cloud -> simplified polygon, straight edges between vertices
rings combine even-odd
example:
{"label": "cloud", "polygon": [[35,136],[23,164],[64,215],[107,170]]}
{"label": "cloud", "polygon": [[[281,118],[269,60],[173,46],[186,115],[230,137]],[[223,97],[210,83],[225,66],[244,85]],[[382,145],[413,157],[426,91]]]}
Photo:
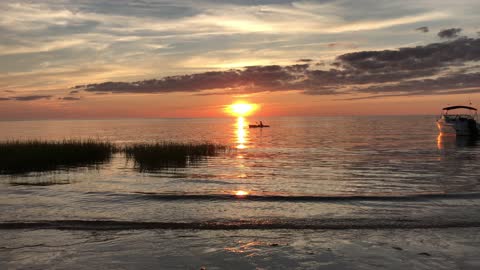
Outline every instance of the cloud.
{"label": "cloud", "polygon": [[461,89],[475,87],[479,82],[477,73],[458,73],[458,68],[475,61],[480,61],[480,39],[461,38],[456,40],[413,47],[400,48],[396,50],[364,51],[343,54],[338,56],[330,69],[321,69],[316,65],[311,65],[309,60],[302,64],[286,65],[251,66],[240,69],[233,69],[222,71],[215,71],[167,77],[156,79],[133,82],[109,82],[79,86],[74,88],[96,93],[152,93],[195,92],[203,95],[222,94],[245,94],[269,91],[288,91],[295,90],[312,95],[326,95],[351,93],[357,93],[375,95],[383,93],[397,93],[411,95],[434,93],[444,89]]}
{"label": "cloud", "polygon": [[[178,1],[173,0],[151,1],[139,1],[51,0],[47,1],[9,0],[0,2],[0,62],[14,64],[0,66],[0,78],[4,73],[7,80],[1,80],[0,87],[4,86],[23,91],[33,91],[39,87],[56,89],[90,80],[92,82],[128,80],[140,80],[155,75],[188,74],[200,71],[229,68],[237,68],[248,65],[285,64],[293,59],[307,57],[321,60],[354,48],[342,45],[331,48],[320,45],[335,42],[339,44],[358,43],[365,48],[378,48],[378,44],[389,48],[400,41],[386,28],[411,29],[413,24],[421,25],[453,17],[449,9],[414,6],[369,0],[367,4],[356,1],[291,1],[287,0],[247,1],[232,0]],[[374,2],[379,12],[367,12]],[[61,72],[75,69],[75,75],[66,75]],[[183,64],[196,59],[201,59],[193,65]],[[224,66],[227,58],[236,65]],[[94,69],[102,70],[92,75],[86,74]],[[33,73],[18,79],[16,74]],[[381,37],[385,42],[377,43],[373,41]],[[49,70],[55,71],[53,75],[44,74]],[[237,52],[228,54],[229,49]],[[246,53],[237,53],[240,49]]]}
{"label": "cloud", "polygon": [[369,21],[357,22],[353,24],[347,24],[342,26],[334,27],[325,32],[332,33],[346,32],[357,31],[374,30],[392,27],[401,25],[405,25],[420,22],[427,21],[444,18],[450,16],[446,13],[438,12],[431,12],[429,13],[419,14],[411,16],[408,16],[379,21]]}
{"label": "cloud", "polygon": [[435,43],[424,46],[401,48],[397,50],[369,51],[364,51],[344,54],[338,57],[339,64],[347,68],[352,68],[360,70],[378,71],[387,70],[394,71],[411,70],[434,69],[440,68],[449,65],[460,65],[468,61],[476,61],[480,60],[480,39],[462,38],[453,41],[440,43]]}
{"label": "cloud", "polygon": [[437,33],[438,37],[443,38],[449,39],[458,37],[458,34],[463,30],[460,28],[452,28],[448,29],[444,29]]}
{"label": "cloud", "polygon": [[298,59],[297,62],[302,62],[306,63],[314,61],[312,60],[314,59],[303,58],[302,59]]}
{"label": "cloud", "polygon": [[57,99],[60,99],[58,100],[73,101],[79,100],[82,98],[78,97],[61,97]]}
{"label": "cloud", "polygon": [[77,90],[73,90],[68,93],[71,95],[77,94],[80,92]]}
{"label": "cloud", "polygon": [[301,76],[309,66],[308,64],[295,64],[297,65],[281,66],[277,65],[265,66],[252,66],[241,69],[233,69],[225,71],[214,71],[187,75],[171,76],[160,79],[155,79],[135,82],[131,83],[119,82],[109,82],[85,85],[85,91],[92,92],[132,93],[159,93],[182,92],[197,92],[206,90],[231,88],[242,89],[256,89],[256,91],[268,91],[279,88],[283,89],[298,76]]}
{"label": "cloud", "polygon": [[18,96],[9,98],[12,100],[21,101],[31,101],[43,99],[49,99],[53,96],[49,95],[29,95],[27,96]]}
{"label": "cloud", "polygon": [[367,93],[383,94],[388,93],[405,93],[405,95],[412,94],[420,94],[424,95],[429,94],[447,94],[464,93],[462,92],[457,92],[456,89],[468,89],[471,91],[480,92],[480,73],[470,73],[466,74],[460,73],[456,73],[445,76],[438,77],[404,81],[396,84],[385,86],[374,86],[360,90],[360,92]]}
{"label": "cloud", "polygon": [[424,27],[419,27],[414,30],[425,33],[429,32],[429,28],[426,26],[422,26]]}
{"label": "cloud", "polygon": [[58,41],[46,42],[42,44],[33,44],[13,47],[9,46],[4,46],[0,45],[0,55],[24,54],[35,53],[47,52],[57,50],[78,46],[86,43],[86,41],[81,39],[62,40]]}
{"label": "cloud", "polygon": [[49,99],[53,96],[49,95],[26,95],[28,96],[24,96],[6,97],[0,97],[0,101],[7,101],[11,100],[16,101],[32,101],[44,99]]}
{"label": "cloud", "polygon": [[[449,17],[448,13],[436,11],[411,10],[407,13],[392,14],[385,18],[366,17],[352,18],[341,4],[333,1],[310,2],[292,1],[272,1],[258,5],[250,5],[240,4],[238,0],[233,3],[221,2],[181,1],[165,1],[161,3],[150,1],[132,3],[127,1],[116,1],[112,4],[95,1],[65,1],[63,5],[52,3],[32,3],[28,1],[17,3],[10,3],[6,2],[1,7],[4,11],[0,20],[0,26],[23,32],[36,31],[43,31],[54,34],[69,32],[74,33],[85,33],[98,32],[114,34],[142,33],[176,35],[194,34],[219,35],[242,33],[336,33],[379,29]],[[68,45],[54,42],[43,45],[38,48],[43,50],[47,48]],[[36,48],[26,47],[18,47],[18,51],[30,51]]]}

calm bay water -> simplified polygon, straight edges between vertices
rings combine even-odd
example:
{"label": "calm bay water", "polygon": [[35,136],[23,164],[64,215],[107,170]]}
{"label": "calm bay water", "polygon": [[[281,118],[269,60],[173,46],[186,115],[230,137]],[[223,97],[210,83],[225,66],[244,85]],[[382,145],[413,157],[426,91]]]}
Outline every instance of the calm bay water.
{"label": "calm bay water", "polygon": [[[171,169],[150,173],[140,173],[120,154],[98,169],[84,169],[18,176],[0,175],[1,221],[31,221],[94,220],[150,222],[201,223],[231,224],[241,222],[242,226],[321,227],[363,226],[394,227],[414,226],[419,227],[461,225],[480,221],[480,188],[479,184],[480,160],[480,146],[466,138],[439,137],[432,116],[409,116],[405,117],[332,117],[310,118],[272,118],[266,120],[273,127],[262,129],[248,129],[249,119],[184,119],[67,121],[0,122],[1,139],[34,139],[97,138],[121,144],[170,140],[177,141],[210,141],[231,146],[234,150],[206,160],[192,167]],[[234,196],[239,191],[247,192],[248,196]]]}
{"label": "calm bay water", "polygon": [[[138,142],[179,141],[215,142],[231,146],[233,150],[200,162],[194,166],[144,173],[135,170],[131,161],[118,153],[110,162],[95,169],[82,168],[51,173],[19,175],[0,175],[0,245],[0,266],[13,269],[38,268],[80,269],[84,267],[109,269],[198,269],[204,264],[210,269],[404,269],[478,269],[480,213],[480,143],[472,139],[439,136],[433,116],[392,116],[388,117],[352,117],[276,118],[263,119],[272,128],[248,129],[248,122],[253,119],[188,119],[0,122],[0,139],[35,139],[96,138],[124,145]],[[239,190],[249,195],[238,196]]]}

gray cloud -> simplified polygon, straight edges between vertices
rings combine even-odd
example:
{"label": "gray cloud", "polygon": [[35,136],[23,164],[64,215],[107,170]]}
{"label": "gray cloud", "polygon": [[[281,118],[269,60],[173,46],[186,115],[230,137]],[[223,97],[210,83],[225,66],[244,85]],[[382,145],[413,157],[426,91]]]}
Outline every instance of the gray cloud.
{"label": "gray cloud", "polygon": [[476,92],[480,92],[480,73],[468,73],[470,74],[457,73],[448,75],[435,78],[430,78],[415,80],[404,81],[393,85],[385,86],[375,86],[360,90],[359,92],[380,94],[389,93],[398,93],[400,92],[412,94],[412,93],[421,94],[458,93],[451,90],[460,89],[468,89],[473,90]]}
{"label": "gray cloud", "polygon": [[463,30],[460,28],[452,28],[448,29],[444,29],[437,33],[438,37],[442,38],[451,39],[449,38],[454,38],[458,37],[458,34]]}
{"label": "gray cloud", "polygon": [[[202,95],[251,93],[269,91],[280,91],[297,90],[312,95],[327,95],[351,93],[360,93],[372,95],[386,94],[415,95],[421,95],[439,93],[446,89],[456,90],[475,87],[480,84],[478,72],[467,74],[465,70],[459,73],[457,68],[473,61],[480,61],[480,39],[461,38],[455,40],[422,46],[401,48],[396,50],[368,51],[362,51],[340,55],[329,69],[322,69],[305,61],[301,64],[282,66],[277,65],[263,66],[252,66],[244,68],[166,77],[159,79],[131,82],[109,82],[79,86],[74,88],[96,93],[151,93],[194,92]],[[199,93],[208,90],[210,93]]]}
{"label": "gray cloud", "polygon": [[429,32],[429,28],[426,26],[421,26],[423,27],[419,27],[414,30],[425,33]]}
{"label": "gray cloud", "polygon": [[85,85],[85,91],[94,92],[132,93],[158,93],[181,92],[195,92],[214,89],[237,88],[247,88],[258,91],[267,91],[275,89],[283,89],[290,84],[290,82],[301,77],[309,66],[308,64],[296,64],[298,65],[282,66],[275,65],[267,66],[253,66],[247,67],[242,70],[237,69],[233,70],[208,72],[187,75],[171,76],[160,79],[147,80],[130,83],[120,82],[110,82]]}
{"label": "gray cloud", "polygon": [[71,95],[77,94],[80,92],[77,90],[73,90],[68,93]]}
{"label": "gray cloud", "polygon": [[27,95],[29,96],[24,96],[6,97],[0,97],[0,101],[6,101],[10,100],[17,101],[31,101],[43,99],[49,99],[53,96],[49,95]]}
{"label": "gray cloud", "polygon": [[340,98],[337,100],[360,100],[373,99],[389,97],[393,97],[412,96],[414,95],[423,96],[433,95],[438,96],[444,95],[473,94],[480,93],[480,88],[476,87],[472,88],[470,88],[454,89],[438,91],[415,91],[413,94],[412,92],[406,93],[401,93],[395,92],[384,94],[380,94],[361,97],[345,98]]}
{"label": "gray cloud", "polygon": [[31,101],[43,99],[49,99],[53,96],[49,95],[29,95],[27,96],[18,96],[9,98],[12,100],[21,101]]}
{"label": "gray cloud", "polygon": [[353,68],[361,70],[378,71],[387,69],[390,70],[417,70],[431,68],[442,67],[448,65],[462,64],[467,61],[476,61],[480,60],[480,39],[463,38],[452,41],[440,43],[435,43],[424,46],[401,48],[397,50],[371,51],[365,51],[345,54],[338,57],[341,65],[347,68]]}
{"label": "gray cloud", "polygon": [[78,97],[61,97],[57,99],[60,99],[58,100],[73,101],[79,100],[82,98]]}

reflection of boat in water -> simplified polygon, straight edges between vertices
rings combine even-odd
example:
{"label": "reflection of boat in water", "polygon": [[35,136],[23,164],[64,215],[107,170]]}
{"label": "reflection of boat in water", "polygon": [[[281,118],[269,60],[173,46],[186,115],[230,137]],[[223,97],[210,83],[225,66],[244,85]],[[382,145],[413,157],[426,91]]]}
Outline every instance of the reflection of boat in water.
{"label": "reflection of boat in water", "polygon": [[451,149],[469,147],[473,147],[477,146],[478,138],[474,136],[444,136],[443,134],[439,134],[437,138],[437,145],[438,149]]}
{"label": "reflection of boat in water", "polygon": [[[475,136],[479,135],[480,129],[480,125],[477,121],[477,109],[472,107],[466,106],[451,106],[449,107],[445,107],[439,120],[437,120],[437,124],[439,131],[443,134],[450,134],[460,136]],[[469,110],[469,114],[449,114],[450,110],[455,110],[458,109],[464,109]]]}
{"label": "reflection of boat in water", "polygon": [[250,128],[267,128],[271,126],[267,125],[254,125],[250,124],[249,127]]}

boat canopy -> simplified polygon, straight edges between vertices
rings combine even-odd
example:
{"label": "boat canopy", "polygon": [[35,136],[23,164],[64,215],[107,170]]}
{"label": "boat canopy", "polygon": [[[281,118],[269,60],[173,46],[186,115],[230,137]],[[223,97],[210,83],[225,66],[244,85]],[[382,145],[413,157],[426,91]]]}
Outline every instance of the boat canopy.
{"label": "boat canopy", "polygon": [[466,106],[451,106],[443,108],[443,110],[449,111],[447,110],[461,109],[465,109],[477,111],[477,109],[472,107]]}

